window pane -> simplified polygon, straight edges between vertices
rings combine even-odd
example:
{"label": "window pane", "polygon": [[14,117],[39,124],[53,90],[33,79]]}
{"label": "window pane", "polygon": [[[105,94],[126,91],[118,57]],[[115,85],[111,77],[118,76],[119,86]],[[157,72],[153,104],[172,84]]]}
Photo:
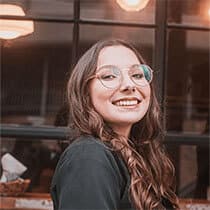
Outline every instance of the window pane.
{"label": "window pane", "polygon": [[2,105],[2,123],[35,124],[54,124],[55,116],[57,112],[62,106],[64,102],[64,91],[66,84],[66,75],[69,70],[71,62],[72,29],[72,24],[38,22],[40,23],[35,23],[35,32],[28,36],[8,41],[5,40],[1,42],[2,46],[2,89],[1,99]]}
{"label": "window pane", "polygon": [[209,0],[192,0],[188,1],[178,0],[168,0],[168,23],[184,24],[196,26],[200,26],[209,27],[210,21],[210,5]]}
{"label": "window pane", "polygon": [[207,133],[209,130],[209,45],[209,32],[202,31],[180,30],[168,30],[168,50],[167,73],[167,77],[166,82],[167,86],[166,93],[166,103],[167,129],[169,130],[196,133]]}
{"label": "window pane", "polygon": [[207,199],[207,191],[209,184],[209,146],[183,145],[167,145],[168,150],[173,163],[174,163],[176,175],[177,183],[177,193],[180,198],[192,198]]}
{"label": "window pane", "polygon": [[[151,65],[152,63],[153,54],[154,40],[154,30],[152,29],[138,28],[125,27],[113,26],[97,26],[87,25],[83,25],[81,26],[80,39],[80,48],[79,46],[80,51],[79,54],[81,55],[85,51],[94,43],[102,39],[111,38],[115,38],[124,39],[128,41],[133,43],[138,49],[141,53],[146,61]],[[94,32],[94,37],[93,34],[93,30]]]}
{"label": "window pane", "polygon": [[149,2],[146,7],[142,10],[138,11],[126,11],[121,8],[118,4],[116,0],[81,0],[81,18],[100,19],[113,20],[118,21],[129,22],[133,22],[145,24],[154,24],[155,20],[155,6],[156,0],[149,1]]}
{"label": "window pane", "polygon": [[1,0],[1,3],[6,4],[12,4],[20,6],[24,11],[24,12],[26,15],[26,17],[37,18],[42,18],[65,19],[72,19],[73,15],[73,1],[75,0]]}
{"label": "window pane", "polygon": [[[26,192],[36,192],[49,193],[50,189],[51,180],[57,163],[59,159],[60,155],[63,151],[63,147],[64,143],[65,143],[65,148],[67,144],[64,141],[53,140],[39,139],[31,139],[17,138],[19,139],[11,138],[2,138],[0,153],[0,159],[4,155],[8,153],[11,155],[17,160],[23,164],[27,169],[20,176],[21,178],[26,179],[30,179],[30,184]],[[0,163],[3,170],[9,167],[6,160],[5,164]],[[14,166],[13,169],[14,171]],[[2,170],[1,173],[2,175]]]}

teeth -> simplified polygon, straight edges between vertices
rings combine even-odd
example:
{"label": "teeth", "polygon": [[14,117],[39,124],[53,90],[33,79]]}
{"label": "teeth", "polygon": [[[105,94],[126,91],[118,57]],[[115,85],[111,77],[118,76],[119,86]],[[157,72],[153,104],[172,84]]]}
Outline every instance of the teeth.
{"label": "teeth", "polygon": [[120,100],[122,101],[117,101],[115,104],[118,106],[129,106],[138,104],[138,101],[136,100]]}

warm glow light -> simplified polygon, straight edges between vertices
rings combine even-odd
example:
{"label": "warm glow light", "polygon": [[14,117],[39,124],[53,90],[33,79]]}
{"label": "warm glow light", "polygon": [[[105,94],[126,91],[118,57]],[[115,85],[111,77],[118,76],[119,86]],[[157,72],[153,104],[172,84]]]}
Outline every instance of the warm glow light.
{"label": "warm glow light", "polygon": [[[14,20],[0,19],[0,38],[5,39],[13,39],[18,37],[20,36],[24,36],[33,33],[34,29],[34,26],[33,21],[18,20]],[[22,8],[16,5],[4,4],[0,4],[0,15],[20,16],[25,16],[25,14]]]}
{"label": "warm glow light", "polygon": [[120,7],[125,10],[128,11],[137,11],[141,10],[146,7],[147,3],[148,5],[149,0],[116,0]]}
{"label": "warm glow light", "polygon": [[208,10],[208,14],[210,17],[210,7]]}

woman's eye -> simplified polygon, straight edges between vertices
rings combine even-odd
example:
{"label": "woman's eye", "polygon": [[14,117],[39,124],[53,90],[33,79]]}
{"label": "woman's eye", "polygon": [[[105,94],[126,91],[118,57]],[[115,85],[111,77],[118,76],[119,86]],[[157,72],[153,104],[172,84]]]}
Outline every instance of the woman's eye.
{"label": "woman's eye", "polygon": [[112,74],[107,74],[109,75],[102,75],[101,78],[103,80],[112,80],[116,78],[116,76]]}
{"label": "woman's eye", "polygon": [[137,74],[133,74],[132,77],[135,79],[140,79],[144,78],[144,75],[141,73],[135,73]]}

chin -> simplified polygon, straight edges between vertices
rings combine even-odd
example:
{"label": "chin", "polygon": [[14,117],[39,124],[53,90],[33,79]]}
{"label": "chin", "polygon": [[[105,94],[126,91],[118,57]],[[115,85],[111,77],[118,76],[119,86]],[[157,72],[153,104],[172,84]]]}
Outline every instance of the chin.
{"label": "chin", "polygon": [[114,122],[118,123],[117,122],[120,124],[127,124],[132,125],[140,121],[142,118],[122,118],[124,119],[119,119]]}
{"label": "chin", "polygon": [[145,115],[146,114],[132,113],[128,113],[124,116],[122,116],[122,115],[118,118],[126,122],[130,122],[135,123],[141,120]]}

